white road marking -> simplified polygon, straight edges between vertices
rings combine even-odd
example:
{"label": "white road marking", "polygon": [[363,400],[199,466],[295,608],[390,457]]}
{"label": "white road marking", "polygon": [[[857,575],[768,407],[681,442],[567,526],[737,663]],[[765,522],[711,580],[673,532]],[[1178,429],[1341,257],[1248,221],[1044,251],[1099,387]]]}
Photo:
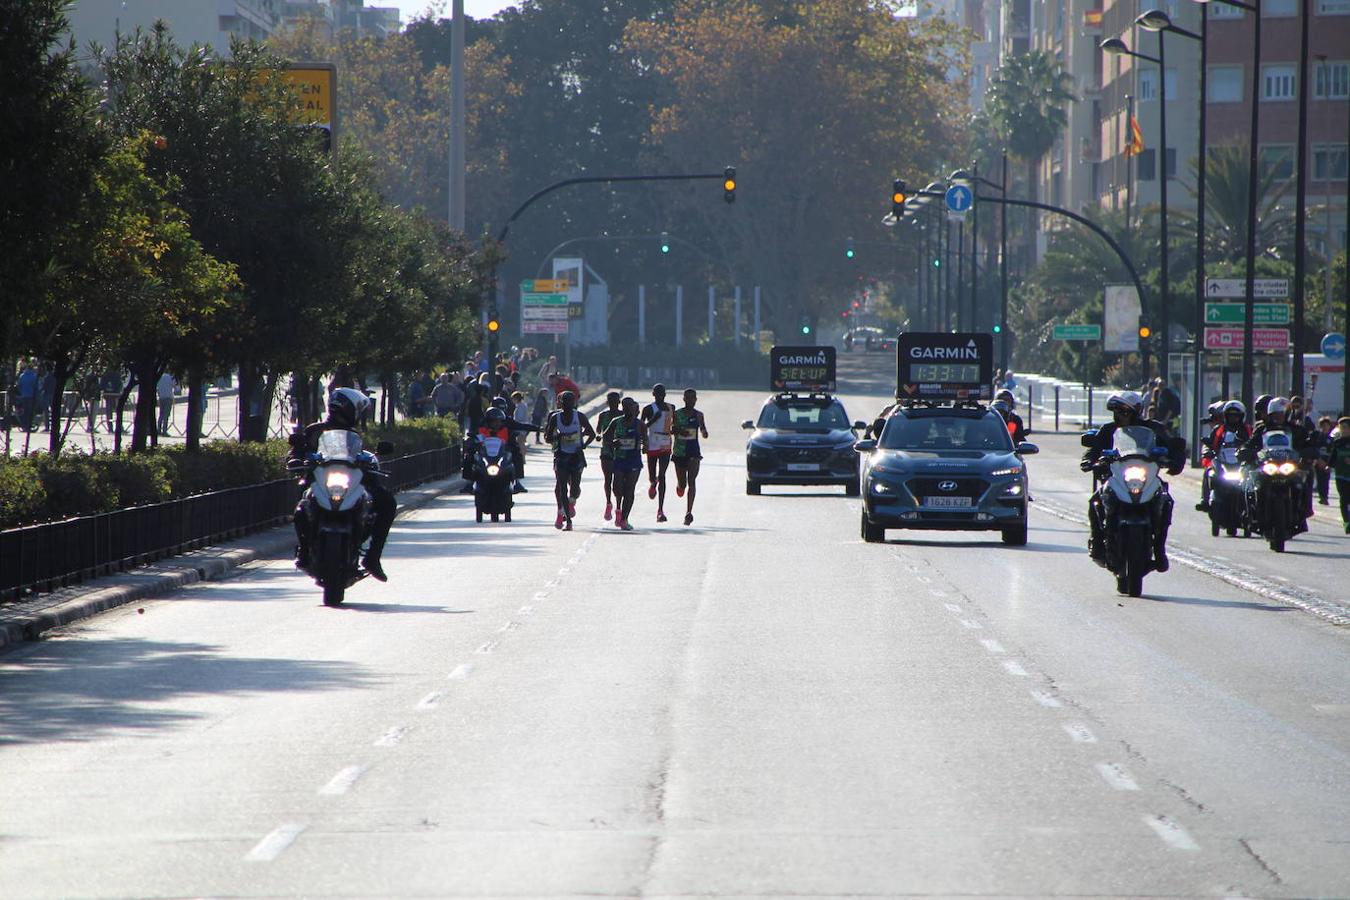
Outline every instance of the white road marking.
{"label": "white road marking", "polygon": [[495,650],[499,642],[495,640],[486,642],[475,649],[475,652],[479,654],[490,654]]}
{"label": "white road marking", "polygon": [[1138,783],[1122,768],[1118,764],[1102,762],[1095,765],[1097,771],[1109,785],[1117,790],[1126,791],[1139,791]]}
{"label": "white road marking", "polygon": [[966,619],[961,619],[960,622],[964,628],[975,630],[983,628],[979,623]]}
{"label": "white road marking", "polygon": [[463,680],[467,678],[474,668],[472,664],[463,663],[456,666],[447,676],[449,680]]}
{"label": "white road marking", "polygon": [[1028,673],[1016,660],[1005,660],[1002,665],[1009,674],[1020,677],[1027,677]]}
{"label": "white road marking", "polygon": [[1048,708],[1061,708],[1062,704],[1058,699],[1048,692],[1044,691],[1033,690],[1029,693],[1039,704]]}
{"label": "white road marking", "polygon": [[939,598],[946,597],[947,593],[944,591],[937,589],[930,589],[929,592],[932,596]]}
{"label": "white road marking", "polygon": [[549,592],[538,592],[533,595],[532,599],[537,602],[541,602],[547,600],[549,596]]}
{"label": "white road marking", "polygon": [[518,614],[526,616],[531,615],[535,612],[535,607],[531,605],[524,605],[518,609]]}
{"label": "white road marking", "polygon": [[943,604],[947,610],[953,613],[958,614],[962,612],[962,608],[960,605],[949,603]]}
{"label": "white road marking", "polygon": [[545,588],[550,590],[557,587],[559,585],[559,581],[557,579],[553,579],[544,583]]}
{"label": "white road marking", "polygon": [[558,570],[559,576],[567,576],[570,572],[570,567],[563,567]]}
{"label": "white road marking", "polygon": [[416,709],[428,710],[433,709],[437,706],[444,695],[443,692],[433,691],[424,696],[416,705]]}
{"label": "white road marking", "polygon": [[390,747],[399,744],[410,729],[409,726],[400,725],[392,727],[389,729],[374,742],[374,746],[379,747]]}
{"label": "white road marking", "polygon": [[980,643],[991,653],[1004,653],[1005,649],[997,640],[991,639],[981,639]]}
{"label": "white road marking", "polygon": [[499,633],[509,633],[518,630],[521,626],[520,622],[512,621],[507,621],[502,627],[498,629]]}
{"label": "white road marking", "polygon": [[306,829],[307,825],[295,823],[287,823],[279,826],[267,835],[254,846],[244,858],[248,862],[268,862],[275,859],[290,846],[301,833]]}
{"label": "white road marking", "polygon": [[1145,821],[1163,841],[1176,849],[1192,851],[1198,850],[1199,846],[1183,827],[1166,816],[1157,815],[1144,817]]}
{"label": "white road marking", "polygon": [[365,771],[365,766],[347,766],[337,773],[332,779],[319,789],[318,793],[322,795],[341,795],[346,793]]}
{"label": "white road marking", "polygon": [[931,584],[931,579],[925,576],[917,575],[916,578],[919,582],[926,584]]}
{"label": "white road marking", "polygon": [[1086,726],[1080,723],[1066,723],[1062,726],[1074,742],[1079,743],[1096,743],[1097,739],[1091,730]]}

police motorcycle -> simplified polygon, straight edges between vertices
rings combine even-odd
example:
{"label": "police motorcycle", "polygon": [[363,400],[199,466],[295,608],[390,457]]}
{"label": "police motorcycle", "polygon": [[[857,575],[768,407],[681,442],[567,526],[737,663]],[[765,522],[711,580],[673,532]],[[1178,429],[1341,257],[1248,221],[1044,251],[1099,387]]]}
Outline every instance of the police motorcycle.
{"label": "police motorcycle", "polygon": [[1246,475],[1238,458],[1241,441],[1238,434],[1227,433],[1218,448],[1207,448],[1204,452],[1206,467],[1206,476],[1210,481],[1210,504],[1208,510],[1211,526],[1211,534],[1216,537],[1224,530],[1229,537],[1236,536],[1237,530],[1241,527],[1244,537],[1251,536],[1251,523],[1248,513]]}
{"label": "police motorcycle", "polygon": [[[388,477],[381,471],[378,456],[365,450],[360,435],[353,431],[335,429],[320,433],[316,451],[288,462],[288,470],[301,476],[301,485],[307,485],[300,502],[306,509],[309,532],[307,536],[308,564],[304,569],[323,589],[323,603],[333,608],[342,604],[346,590],[369,574],[360,566],[361,553],[371,534],[375,516],[373,502],[365,486],[367,480]],[[381,443],[376,449],[386,453],[392,452],[392,445]]]}
{"label": "police motorcycle", "polygon": [[1246,467],[1245,494],[1247,517],[1253,528],[1265,538],[1271,551],[1284,552],[1286,542],[1298,534],[1301,523],[1301,498],[1298,493],[1304,482],[1304,475],[1299,465],[1300,455],[1294,447],[1291,433],[1283,430],[1272,430],[1261,435],[1261,447],[1257,450],[1254,464]]}
{"label": "police motorcycle", "polygon": [[480,436],[475,439],[473,447],[472,480],[476,522],[482,523],[485,514],[490,516],[491,522],[498,522],[500,518],[506,522],[512,521],[513,495],[513,484],[516,477],[510,447],[508,441],[494,435]]}
{"label": "police motorcycle", "polygon": [[[1101,533],[1105,541],[1104,554],[1098,562],[1116,576],[1117,592],[1135,597],[1141,596],[1144,577],[1155,569],[1154,552],[1156,539],[1164,527],[1171,503],[1167,485],[1159,475],[1169,456],[1169,447],[1159,443],[1156,432],[1146,425],[1134,424],[1116,427],[1111,447],[1103,451],[1092,469],[1095,489],[1091,504],[1094,514],[1101,517]],[[1081,439],[1083,447],[1092,447],[1098,431],[1085,432]]]}

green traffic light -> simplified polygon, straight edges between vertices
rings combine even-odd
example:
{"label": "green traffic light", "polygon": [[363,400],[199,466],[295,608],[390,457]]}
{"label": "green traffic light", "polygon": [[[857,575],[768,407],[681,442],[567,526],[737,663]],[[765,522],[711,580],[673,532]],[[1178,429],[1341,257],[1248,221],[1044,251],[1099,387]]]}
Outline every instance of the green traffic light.
{"label": "green traffic light", "polygon": [[802,333],[805,335],[809,335],[811,331],[810,326],[804,324],[801,328]]}
{"label": "green traffic light", "polygon": [[1001,333],[1002,329],[1001,325],[995,324],[992,329],[994,334],[997,334]]}
{"label": "green traffic light", "polygon": [[941,263],[940,259],[934,259],[933,264],[934,268],[940,268],[941,264]]}
{"label": "green traffic light", "polygon": [[853,259],[855,255],[855,251],[851,248],[846,250],[846,257],[849,259]]}

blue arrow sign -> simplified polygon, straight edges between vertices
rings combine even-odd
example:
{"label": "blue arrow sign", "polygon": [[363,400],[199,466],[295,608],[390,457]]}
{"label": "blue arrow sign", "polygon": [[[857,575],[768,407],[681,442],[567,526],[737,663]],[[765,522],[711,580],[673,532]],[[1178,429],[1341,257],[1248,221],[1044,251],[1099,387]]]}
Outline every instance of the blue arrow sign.
{"label": "blue arrow sign", "polygon": [[963,213],[969,210],[973,204],[974,196],[970,187],[962,184],[954,184],[945,191],[945,203],[948,210],[954,213]]}
{"label": "blue arrow sign", "polygon": [[1325,335],[1321,342],[1321,349],[1323,354],[1329,359],[1344,359],[1346,352],[1346,337],[1342,334],[1337,332],[1333,332]]}

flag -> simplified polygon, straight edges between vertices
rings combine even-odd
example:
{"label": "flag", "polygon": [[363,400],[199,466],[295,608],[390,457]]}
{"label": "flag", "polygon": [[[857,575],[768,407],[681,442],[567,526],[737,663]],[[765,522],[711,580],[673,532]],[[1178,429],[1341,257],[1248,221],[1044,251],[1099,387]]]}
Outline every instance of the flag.
{"label": "flag", "polygon": [[1143,152],[1145,146],[1141,129],[1136,118],[1131,116],[1129,120],[1130,130],[1130,138],[1125,148],[1125,156],[1131,157]]}
{"label": "flag", "polygon": [[1083,11],[1083,24],[1086,29],[1098,29],[1102,26],[1103,14],[1103,10],[1099,9],[1089,9]]}

